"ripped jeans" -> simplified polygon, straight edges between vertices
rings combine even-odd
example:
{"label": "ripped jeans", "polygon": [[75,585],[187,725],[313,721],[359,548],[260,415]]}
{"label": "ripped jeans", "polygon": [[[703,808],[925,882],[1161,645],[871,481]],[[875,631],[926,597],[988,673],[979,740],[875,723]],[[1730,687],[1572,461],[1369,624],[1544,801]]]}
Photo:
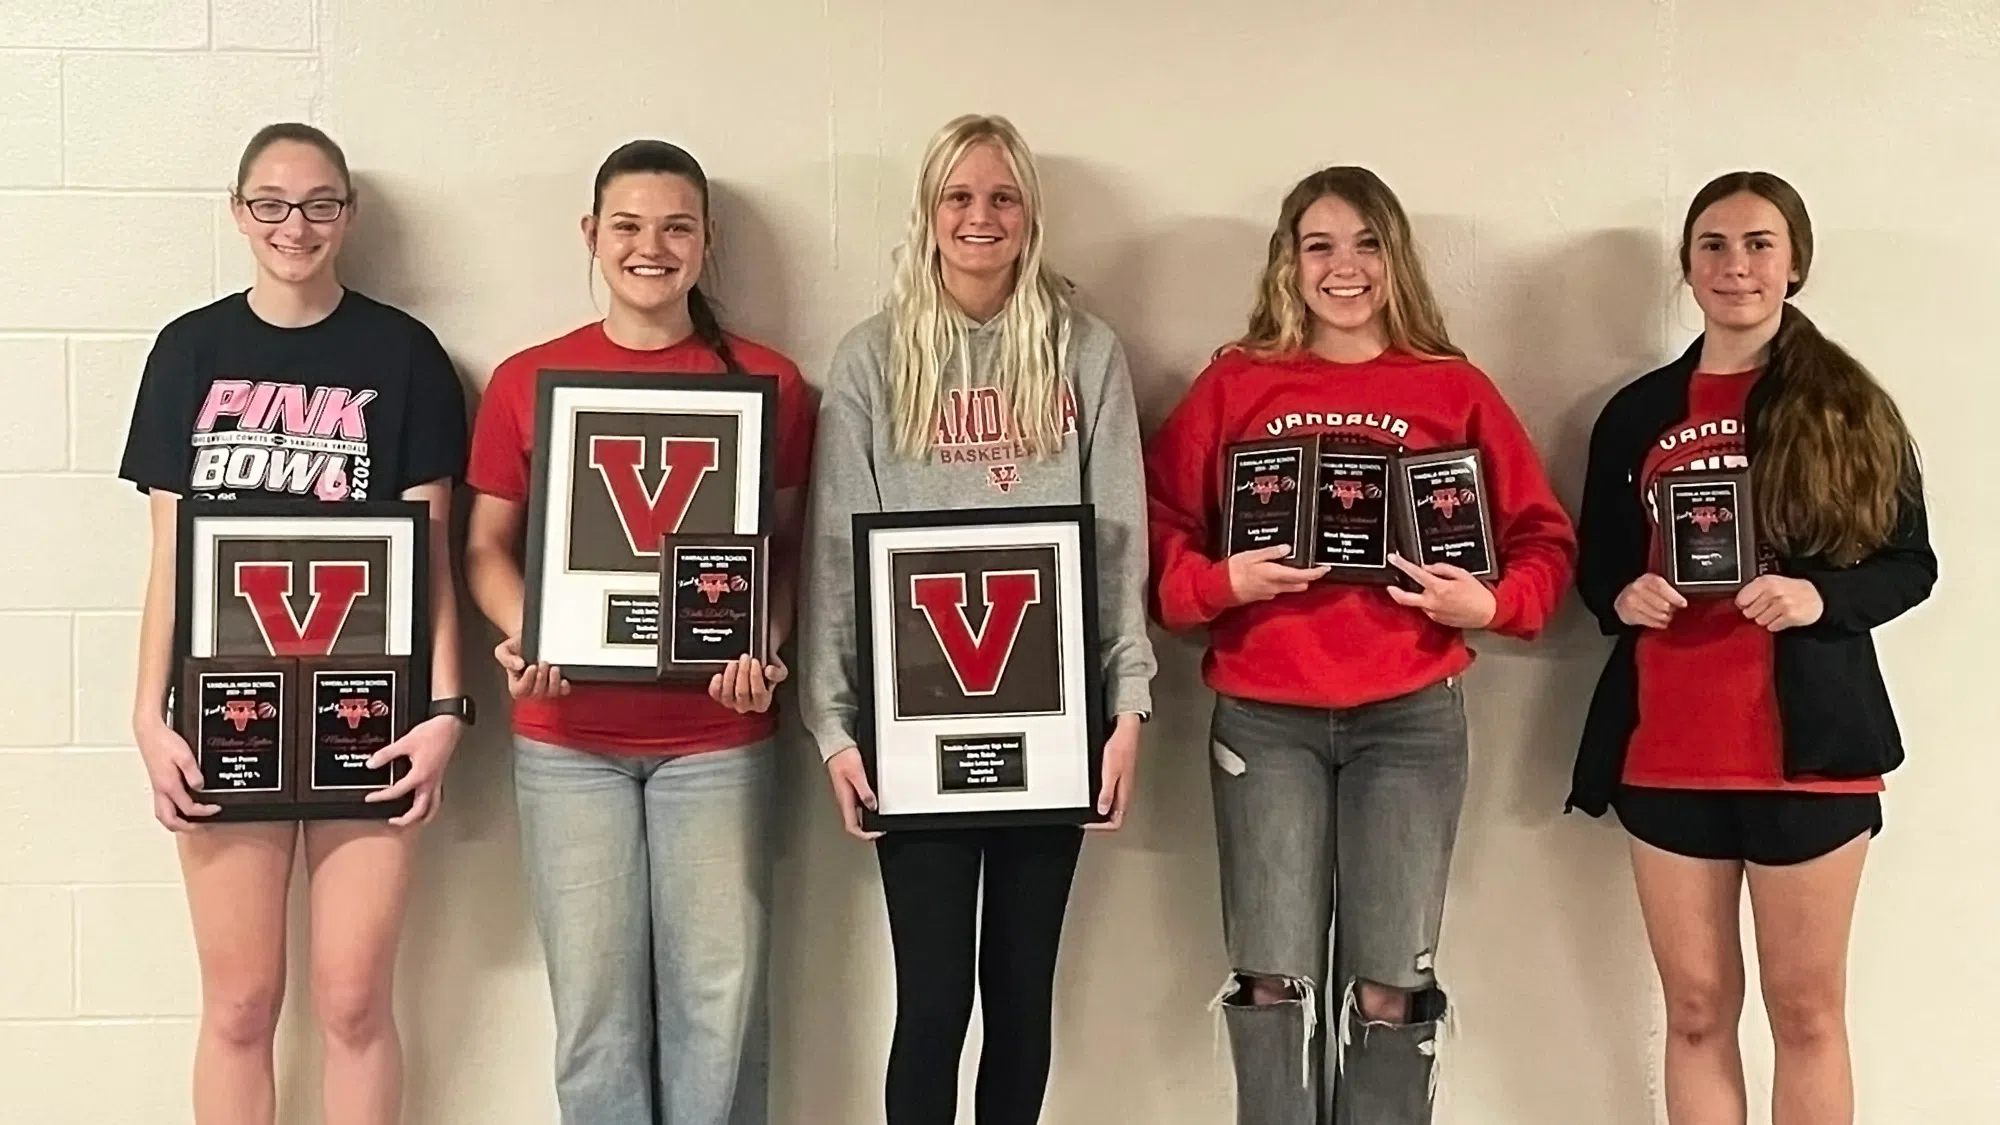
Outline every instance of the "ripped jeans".
{"label": "ripped jeans", "polygon": [[[1218,998],[1229,1030],[1236,1078],[1239,1125],[1423,1125],[1431,1121],[1437,1047],[1446,1003],[1433,972],[1450,861],[1465,789],[1468,750],[1461,681],[1455,677],[1404,696],[1343,710],[1314,709],[1219,697],[1213,718],[1211,764],[1230,978]],[[1359,982],[1408,991],[1408,1019],[1394,1023],[1373,1019],[1360,1007]],[[1289,998],[1260,1006],[1252,1000],[1252,978],[1281,981]]]}

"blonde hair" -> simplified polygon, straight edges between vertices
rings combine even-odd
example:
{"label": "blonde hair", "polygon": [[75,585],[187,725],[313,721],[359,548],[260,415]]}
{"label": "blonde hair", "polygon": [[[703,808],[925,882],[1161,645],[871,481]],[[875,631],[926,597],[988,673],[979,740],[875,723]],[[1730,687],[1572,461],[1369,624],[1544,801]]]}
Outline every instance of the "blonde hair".
{"label": "blonde hair", "polygon": [[1392,190],[1370,170],[1349,165],[1321,169],[1298,182],[1286,196],[1269,243],[1267,263],[1245,335],[1229,345],[1261,358],[1297,354],[1310,345],[1311,314],[1298,291],[1298,226],[1308,208],[1331,195],[1349,204],[1380,241],[1388,285],[1383,317],[1388,342],[1395,348],[1426,359],[1464,358],[1464,352],[1452,343],[1418,255],[1408,217]]}
{"label": "blonde hair", "polygon": [[934,221],[948,177],[963,156],[977,144],[996,144],[1021,190],[1027,224],[1026,239],[1016,266],[1014,289],[1000,312],[1000,343],[995,384],[1008,409],[1016,439],[1035,457],[1062,448],[1062,370],[1067,357],[1071,316],[1062,280],[1043,265],[1044,227],[1039,179],[1033,155],[1013,125],[1004,116],[966,115],[953,119],[933,138],[927,150],[912,201],[905,240],[899,251],[887,310],[891,323],[891,357],[888,392],[895,449],[908,456],[922,456],[934,443],[945,367],[955,356],[969,376],[970,351],[965,319],[944,289]]}

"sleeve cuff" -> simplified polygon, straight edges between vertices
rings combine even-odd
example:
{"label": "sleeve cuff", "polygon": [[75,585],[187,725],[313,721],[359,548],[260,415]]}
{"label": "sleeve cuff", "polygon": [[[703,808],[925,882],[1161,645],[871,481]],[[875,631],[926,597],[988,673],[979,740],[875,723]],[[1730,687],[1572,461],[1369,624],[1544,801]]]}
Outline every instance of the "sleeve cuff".
{"label": "sleeve cuff", "polygon": [[1486,631],[1508,634],[1520,616],[1521,598],[1517,585],[1503,581],[1494,587],[1495,608],[1493,616],[1486,626]]}
{"label": "sleeve cuff", "polygon": [[843,728],[815,731],[813,735],[820,757],[823,762],[840,752],[857,745],[856,739]]}
{"label": "sleeve cuff", "polygon": [[1228,559],[1212,561],[1199,575],[1195,583],[1194,594],[1204,620],[1213,620],[1227,610],[1236,607],[1237,603],[1230,577]]}
{"label": "sleeve cuff", "polygon": [[1154,708],[1148,681],[1144,678],[1121,678],[1114,684],[1111,700],[1110,716],[1134,712],[1142,717],[1142,721],[1149,720]]}

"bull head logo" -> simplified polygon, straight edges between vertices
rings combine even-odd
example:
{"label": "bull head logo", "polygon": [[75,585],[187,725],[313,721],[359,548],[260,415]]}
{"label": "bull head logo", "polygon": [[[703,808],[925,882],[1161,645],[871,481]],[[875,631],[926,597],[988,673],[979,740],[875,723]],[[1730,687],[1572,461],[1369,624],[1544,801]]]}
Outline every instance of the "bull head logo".
{"label": "bull head logo", "polygon": [[244,733],[252,720],[274,718],[278,712],[273,704],[249,699],[225,700],[221,705],[205,713],[212,715],[218,715],[233,726],[238,733]]}
{"label": "bull head logo", "polygon": [[1268,504],[1274,496],[1280,492],[1287,492],[1295,490],[1298,484],[1292,477],[1275,474],[1263,474],[1252,478],[1243,487],[1255,495],[1260,504]]}
{"label": "bull head logo", "polygon": [[739,593],[748,589],[748,581],[740,576],[732,576],[725,573],[702,573],[693,582],[698,591],[705,595],[709,604],[716,604],[725,593],[735,592]]}
{"label": "bull head logo", "polygon": [[1343,509],[1352,509],[1355,503],[1364,498],[1372,500],[1377,499],[1381,496],[1381,488],[1372,484],[1365,485],[1358,481],[1339,480],[1331,482],[1328,486],[1328,490],[1333,497],[1339,501]]}
{"label": "bull head logo", "polygon": [[1471,488],[1440,487],[1433,490],[1428,499],[1429,504],[1445,519],[1450,519],[1458,506],[1472,506],[1476,497]]}
{"label": "bull head logo", "polygon": [[372,700],[362,697],[339,698],[325,709],[346,722],[350,730],[356,730],[364,720],[371,717],[379,718],[389,715],[389,706],[381,700]]}
{"label": "bull head logo", "polygon": [[1693,506],[1686,516],[1702,532],[1707,532],[1716,526],[1733,520],[1733,513],[1728,507],[1711,504]]}

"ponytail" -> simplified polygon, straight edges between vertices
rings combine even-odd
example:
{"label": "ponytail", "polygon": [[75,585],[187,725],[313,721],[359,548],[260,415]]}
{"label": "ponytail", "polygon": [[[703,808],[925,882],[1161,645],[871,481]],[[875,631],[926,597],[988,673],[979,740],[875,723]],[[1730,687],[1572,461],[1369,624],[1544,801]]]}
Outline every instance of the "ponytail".
{"label": "ponytail", "polygon": [[[629,174],[667,174],[684,178],[694,187],[700,198],[706,224],[710,198],[709,180],[700,163],[682,147],[664,141],[642,139],[629,142],[614,150],[600,165],[593,182],[592,216],[601,216],[606,189],[617,176]],[[737,374],[743,371],[730,346],[711,303],[697,284],[687,293],[687,307],[694,332],[721,360],[727,373]]]}
{"label": "ponytail", "polygon": [[1776,549],[1787,555],[1824,557],[1836,565],[1851,565],[1884,545],[1893,537],[1905,502],[1915,499],[1918,488],[1917,456],[1912,438],[1894,401],[1855,358],[1823,335],[1805,314],[1787,301],[1771,350],[1769,374],[1777,389],[1758,419],[1759,441],[1752,491],[1759,525]]}
{"label": "ponytail", "polygon": [[728,374],[740,374],[743,370],[735,357],[712,306],[698,284],[687,293],[687,302],[690,319],[695,333],[721,360]]}

